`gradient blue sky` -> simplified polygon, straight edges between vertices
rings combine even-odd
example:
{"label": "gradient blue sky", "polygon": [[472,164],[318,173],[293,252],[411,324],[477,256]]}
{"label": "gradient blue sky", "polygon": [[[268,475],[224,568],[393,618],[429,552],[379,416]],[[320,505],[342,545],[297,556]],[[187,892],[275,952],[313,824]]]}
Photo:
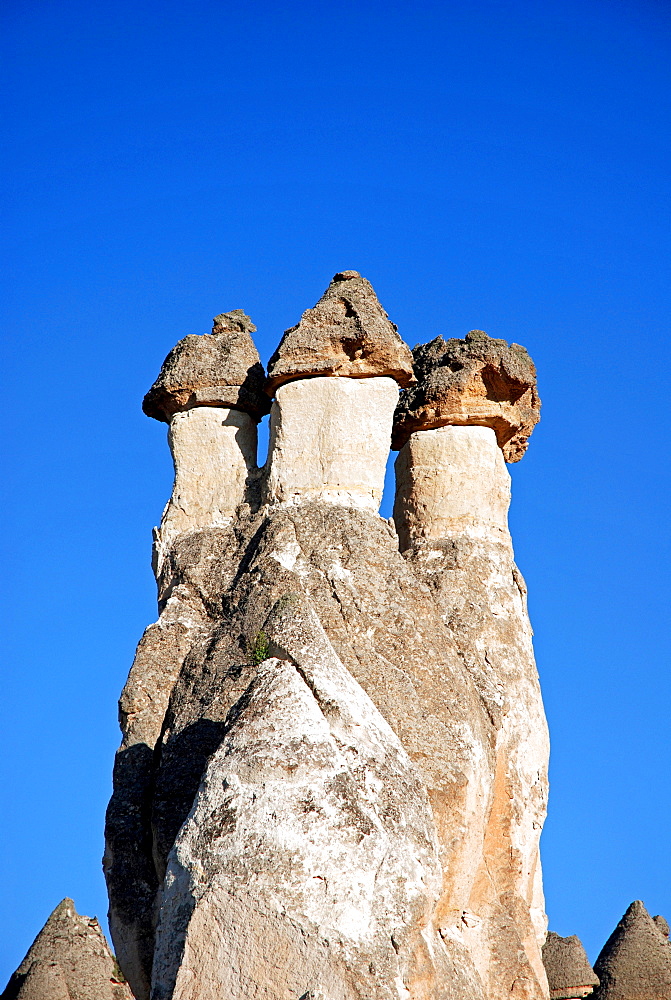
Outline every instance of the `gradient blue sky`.
{"label": "gradient blue sky", "polygon": [[2,7],[4,340],[2,599],[5,644],[1,731],[0,988],[57,901],[69,894],[83,913],[105,916],[106,898],[100,863],[104,814],[118,734],[115,705],[143,628],[156,617],[149,537],[171,489],[171,467],[163,426],[142,416],[140,402],[167,351],[183,334],[209,332],[213,315],[240,306],[252,315],[263,360],[339,269],[361,270],[409,344],[477,329],[527,345],[538,366],[544,416],[523,462],[513,468],[512,526],[518,561],[529,585],[537,655],[552,736],[551,800],[542,850],[550,928],[582,936],[592,960],[632,898],[671,918],[670,834],[669,507],[669,332],[671,5],[661,0],[415,2],[174,2],[6,0]]}

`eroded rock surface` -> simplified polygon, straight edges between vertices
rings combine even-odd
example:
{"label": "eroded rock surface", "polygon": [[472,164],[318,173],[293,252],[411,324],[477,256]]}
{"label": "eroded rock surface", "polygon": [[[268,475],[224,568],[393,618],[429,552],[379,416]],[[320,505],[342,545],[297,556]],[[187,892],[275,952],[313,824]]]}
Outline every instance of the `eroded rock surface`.
{"label": "eroded rock surface", "polygon": [[376,512],[380,505],[390,444],[389,428],[398,399],[398,386],[392,378],[372,377],[367,379],[316,377],[279,386],[271,413],[271,437],[267,489],[269,499],[279,502],[296,502],[318,499],[359,507]]}
{"label": "eroded rock surface", "polygon": [[398,472],[397,530],[377,514],[398,381],[410,378],[405,348],[363,279],[345,271],[284,341],[272,364],[270,391],[277,394],[269,458],[227,523],[185,524],[168,541],[156,566],[161,614],[142,639],[121,702],[122,741],[108,816],[105,868],[110,894],[110,924],[119,960],[138,1000],[237,997],[370,1000],[548,1000],[540,949],[546,933],[537,845],[545,811],[547,740],[521,578],[515,569],[506,521],[510,482],[493,428],[443,425],[432,439],[416,432],[406,454],[408,476]]}
{"label": "eroded rock surface", "polygon": [[3,992],[1,1000],[132,1000],[131,993],[102,933],[98,921],[78,914],[72,900],[64,899],[53,911]]}
{"label": "eroded rock surface", "polygon": [[599,985],[599,979],[592,968],[580,939],[574,935],[563,937],[553,932],[549,932],[543,948],[543,960],[548,979],[551,1000],[572,1000],[585,997],[592,993],[595,987]]}
{"label": "eroded rock surface", "polygon": [[395,517],[402,551],[416,575],[429,589],[450,632],[466,672],[476,687],[489,723],[492,755],[482,799],[482,812],[472,818],[468,831],[472,841],[464,876],[451,895],[470,917],[463,932],[491,997],[504,997],[510,986],[511,969],[518,970],[512,996],[540,996],[547,989],[540,951],[546,932],[539,851],[539,841],[547,804],[548,737],[532,645],[532,633],[526,609],[526,587],[515,565],[507,518],[511,482],[493,429],[477,426],[450,426],[413,433],[398,455]]}
{"label": "eroded rock surface", "polygon": [[157,379],[144,398],[143,409],[147,415],[166,422],[177,412],[196,406],[225,406],[248,412],[258,419],[269,411],[269,401],[264,391],[265,373],[251,335],[257,329],[241,309],[215,316],[211,335],[186,335],[167,355]]}
{"label": "eroded rock surface", "polygon": [[412,432],[450,425],[476,425],[492,427],[507,462],[518,462],[525,452],[529,437],[540,417],[540,400],[537,392],[535,367],[526,350],[519,345],[492,338],[482,331],[473,330],[463,340],[438,338],[413,348],[414,371],[417,377],[417,385],[406,388],[401,397],[394,426],[393,447],[401,448]]}
{"label": "eroded rock surface", "polygon": [[278,348],[269,361],[267,391],[272,395],[279,386],[286,382],[315,375],[356,377],[386,376],[395,379],[401,387],[411,385],[414,381],[411,352],[398,334],[396,326],[390,322],[370,283],[355,271],[346,271],[335,275],[330,285],[314,308],[306,310],[297,326],[286,331]]}
{"label": "eroded rock surface", "polygon": [[257,423],[249,414],[236,409],[210,406],[198,406],[176,414],[171,418],[168,438],[175,469],[173,492],[162,518],[156,541],[156,559],[161,563],[164,553],[179,534],[209,526],[223,526],[230,522],[238,505],[243,502],[250,477],[256,469],[257,455]]}
{"label": "eroded rock surface", "polygon": [[667,1000],[671,995],[671,944],[668,938],[668,925],[663,918],[652,918],[641,901],[634,901],[627,910],[601,951],[595,964],[595,971],[600,980],[600,985],[594,994],[594,1000]]}

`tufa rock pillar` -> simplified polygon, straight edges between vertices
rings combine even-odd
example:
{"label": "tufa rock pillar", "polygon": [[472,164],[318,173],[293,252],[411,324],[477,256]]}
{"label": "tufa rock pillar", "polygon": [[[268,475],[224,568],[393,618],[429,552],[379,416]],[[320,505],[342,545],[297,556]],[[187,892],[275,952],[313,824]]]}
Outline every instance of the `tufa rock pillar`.
{"label": "tufa rock pillar", "polygon": [[[506,494],[501,492],[500,446],[522,449],[521,432],[502,402],[500,425],[402,427],[403,405],[397,410],[399,434],[450,439],[461,464],[449,487],[457,513],[434,492],[431,510],[419,502],[428,489],[418,461],[409,462],[417,511],[410,517],[410,500],[399,508],[405,552],[392,525],[377,515],[399,384],[407,405],[428,375],[399,338],[367,281],[354,272],[341,272],[314,308],[286,333],[269,366],[266,400],[274,395],[270,456],[263,472],[254,473],[243,504],[207,508],[216,515],[166,533],[159,571],[160,619],[144,635],[120,703],[123,741],[115,763],[114,792],[107,816],[107,872],[112,933],[120,963],[138,1000],[212,1000],[222,997],[383,1000],[549,1000],[538,944],[544,930],[536,847],[545,794],[546,739],[524,610],[505,526]],[[194,382],[178,407],[223,402]],[[221,386],[218,370],[208,368],[208,386]],[[440,521],[440,538],[420,526]],[[423,455],[424,467],[440,467],[438,459]]]}
{"label": "tufa rock pillar", "polygon": [[241,309],[215,317],[211,335],[187,335],[167,355],[157,379],[144,398],[143,409],[146,414],[169,424],[169,443],[174,462],[175,476],[172,494],[155,535],[155,562],[159,574],[166,553],[178,535],[210,526],[226,526],[231,522],[236,508],[244,499],[249,474],[256,469],[258,420],[270,409],[264,390],[264,371],[251,337],[256,328]]}
{"label": "tufa rock pillar", "polygon": [[594,994],[594,1000],[667,1000],[671,995],[671,943],[669,939],[669,925],[663,916],[651,917],[641,900],[632,902],[599,954],[594,969],[600,980],[600,984]]}
{"label": "tufa rock pillar", "polygon": [[153,906],[160,881],[156,870],[149,806],[153,758],[173,686],[187,654],[211,626],[211,609],[182,569],[199,561],[203,530],[213,531],[222,545],[230,544],[230,525],[237,507],[246,499],[256,471],[257,421],[271,406],[264,392],[265,373],[250,334],[256,329],[241,309],[215,317],[212,335],[187,335],[168,353],[158,377],[143,401],[144,413],[169,424],[169,440],[175,467],[174,487],[158,529],[154,529],[154,569],[159,589],[159,619],[145,630],[118,705],[123,738],[114,764],[114,791],[107,810],[104,866],[110,902],[109,917],[112,939],[136,999],[149,997],[154,930]]}
{"label": "tufa rock pillar", "polygon": [[579,1000],[593,993],[594,988],[599,986],[599,979],[592,968],[580,939],[574,935],[563,937],[553,932],[549,932],[542,950],[542,955],[550,989],[550,1000]]}
{"label": "tufa rock pillar", "polygon": [[268,392],[276,396],[271,412],[267,491],[270,502],[297,503],[308,499],[329,502],[377,512],[381,500],[394,411],[398,400],[398,387],[413,383],[412,356],[382,308],[369,282],[353,270],[337,274],[315,307],[306,311],[297,325],[287,331],[269,363]]}
{"label": "tufa rock pillar", "polygon": [[17,969],[10,978],[0,1000],[133,1000],[130,990],[110,950],[97,920],[78,914],[71,899],[65,898],[53,911]]}
{"label": "tufa rock pillar", "polygon": [[[434,594],[487,713],[494,764],[482,788],[477,811],[458,845],[462,876],[445,893],[446,923],[460,929],[491,998],[544,996],[547,986],[540,951],[546,932],[538,843],[545,815],[547,795],[548,736],[533,653],[524,582],[515,565],[507,521],[511,481],[504,462],[521,459],[540,412],[533,363],[524,349],[473,330],[464,340],[435,340],[412,351],[418,384],[403,391],[395,417],[393,446],[400,449],[396,464],[397,481],[394,517],[403,554]],[[469,915],[467,921],[458,922],[461,911]]]}

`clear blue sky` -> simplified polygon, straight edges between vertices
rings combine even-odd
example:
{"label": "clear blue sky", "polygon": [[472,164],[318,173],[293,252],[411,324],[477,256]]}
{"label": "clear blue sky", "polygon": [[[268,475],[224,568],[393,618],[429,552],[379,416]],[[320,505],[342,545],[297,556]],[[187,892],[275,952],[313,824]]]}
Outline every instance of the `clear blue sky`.
{"label": "clear blue sky", "polygon": [[355,268],[368,277],[408,343],[480,329],[527,346],[538,365],[544,415],[524,462],[513,467],[512,525],[518,561],[527,581],[552,742],[550,814],[542,843],[550,927],[582,936],[592,960],[632,898],[671,918],[670,836],[669,493],[671,6],[662,0],[531,0],[298,2],[7,0],[2,7],[3,161],[3,493],[4,674],[1,705],[0,987],[53,907],[68,894],[83,913],[105,916],[106,898],[100,864],[104,815],[118,734],[115,704],[144,626],[156,618],[149,535],[170,492],[171,469],[164,427],[142,416],[140,402],[171,345],[187,333],[208,333],[214,314],[241,307],[253,315],[263,360],[339,269]]}

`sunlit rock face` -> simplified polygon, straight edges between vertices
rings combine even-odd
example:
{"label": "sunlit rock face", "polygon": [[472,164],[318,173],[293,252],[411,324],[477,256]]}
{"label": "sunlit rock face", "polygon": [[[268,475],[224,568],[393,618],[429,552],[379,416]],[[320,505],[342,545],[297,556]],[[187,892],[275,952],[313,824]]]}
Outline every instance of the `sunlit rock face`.
{"label": "sunlit rock face", "polygon": [[[471,916],[462,931],[489,997],[542,996],[547,988],[541,953],[546,931],[539,851],[539,841],[547,805],[548,736],[532,645],[532,632],[526,608],[526,587],[515,565],[507,520],[511,483],[495,428],[483,425],[481,409],[470,424],[462,411],[458,423],[435,427],[433,417],[409,435],[396,460],[397,488],[394,515],[402,551],[418,578],[426,583],[443,614],[467,672],[474,683],[489,721],[489,744],[494,756],[478,825],[477,850],[471,853],[467,876],[452,897],[452,913],[462,909]],[[425,379],[431,391],[438,383],[419,346],[414,353],[424,359],[416,370],[419,384],[402,395],[395,420],[406,426],[408,396],[422,397]],[[502,357],[500,377],[499,407],[505,409],[505,351],[498,350]],[[509,425],[506,433],[514,436],[519,428]],[[436,364],[444,364],[444,354],[438,351]]]}
{"label": "sunlit rock face", "polygon": [[169,441],[175,472],[173,491],[156,534],[155,545],[157,566],[162,565],[164,555],[179,534],[208,527],[222,527],[230,523],[238,505],[244,501],[249,478],[256,468],[257,452],[257,424],[253,417],[242,411],[221,407],[200,406],[174,414],[170,422]]}
{"label": "sunlit rock face", "polygon": [[412,543],[427,539],[439,539],[461,532],[476,537],[508,538],[507,520],[511,494],[509,474],[492,428],[477,426],[448,426],[413,433],[402,448],[396,461],[396,498],[394,515],[402,552]]}
{"label": "sunlit rock face", "polygon": [[382,498],[386,464],[389,453],[392,419],[398,400],[398,386],[393,379],[385,377],[358,378],[315,377],[282,385],[277,391],[277,397],[272,409],[268,477],[268,497],[270,501],[297,503],[307,500],[320,500],[377,512]]}
{"label": "sunlit rock face", "polygon": [[[546,795],[547,735],[533,659],[522,579],[514,566],[506,519],[510,485],[496,431],[486,424],[413,428],[398,462],[397,528],[377,515],[399,389],[423,377],[364,278],[342,271],[321,299],[285,337],[273,358],[266,392],[275,396],[268,463],[259,471],[236,433],[221,442],[217,420],[198,411],[232,410],[202,383],[224,384],[208,361],[198,387],[169,417],[180,437],[178,466],[189,471],[184,496],[207,490],[208,502],[175,503],[157,568],[161,617],[144,633],[121,702],[122,740],[108,815],[105,867],[110,896],[110,923],[120,963],[138,1000],[240,997],[346,1000],[548,1000],[548,987],[539,953],[545,932],[538,848]],[[196,482],[211,449],[224,453],[231,455]]]}

